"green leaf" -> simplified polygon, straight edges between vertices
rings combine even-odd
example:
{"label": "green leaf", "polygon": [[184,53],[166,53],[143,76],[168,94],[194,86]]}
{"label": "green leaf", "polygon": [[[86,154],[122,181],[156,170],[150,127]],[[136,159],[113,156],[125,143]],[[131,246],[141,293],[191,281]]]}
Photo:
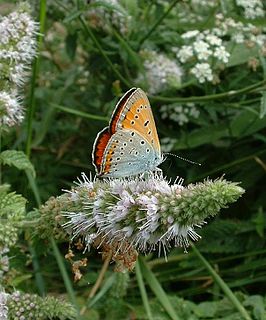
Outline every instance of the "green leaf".
{"label": "green leaf", "polygon": [[0,216],[3,217],[14,218],[18,220],[23,216],[24,216],[25,211],[26,199],[20,195],[15,193],[16,192],[13,192],[9,193],[1,193],[0,196]]}
{"label": "green leaf", "polygon": [[66,51],[71,60],[74,60],[77,46],[77,33],[68,34],[65,41],[66,43]]}
{"label": "green leaf", "polygon": [[225,124],[215,124],[213,125],[193,130],[191,133],[187,134],[183,134],[176,144],[175,143],[175,148],[176,150],[180,149],[184,149],[196,147],[209,143],[210,144],[215,142],[219,139],[223,137],[227,137],[229,134],[228,129],[223,125]]}
{"label": "green leaf", "polygon": [[212,302],[207,302],[207,301],[199,304],[195,309],[195,314],[201,318],[205,318],[206,317],[208,318],[213,317],[215,316],[217,311],[218,305]]}
{"label": "green leaf", "polygon": [[4,164],[11,166],[13,166],[20,170],[28,170],[33,174],[31,175],[35,176],[35,172],[34,168],[32,164],[24,152],[20,151],[12,150],[6,150],[1,153],[0,154],[0,162],[2,162]]}
{"label": "green leaf", "polygon": [[258,213],[257,213],[255,218],[252,220],[255,224],[257,233],[258,233],[261,238],[265,237],[264,236],[265,222],[265,214],[262,207],[261,206],[258,210]]}
{"label": "green leaf", "polygon": [[252,295],[254,296],[247,297],[247,299],[243,302],[244,306],[252,306],[253,308],[253,312],[256,320],[257,319],[261,320],[265,319],[266,312],[264,304],[263,297],[258,295]]}
{"label": "green leaf", "polygon": [[227,48],[231,54],[229,61],[227,65],[228,66],[230,67],[235,66],[246,63],[252,57],[256,57],[259,55],[257,47],[250,48],[248,47],[244,44],[236,44],[238,45],[233,44],[232,46]]}
{"label": "green leaf", "polygon": [[248,136],[266,127],[266,117],[262,118],[260,118],[258,114],[256,109],[251,109],[247,110],[244,110],[239,114],[235,117],[231,123],[231,131],[233,136],[236,137],[241,137]]}

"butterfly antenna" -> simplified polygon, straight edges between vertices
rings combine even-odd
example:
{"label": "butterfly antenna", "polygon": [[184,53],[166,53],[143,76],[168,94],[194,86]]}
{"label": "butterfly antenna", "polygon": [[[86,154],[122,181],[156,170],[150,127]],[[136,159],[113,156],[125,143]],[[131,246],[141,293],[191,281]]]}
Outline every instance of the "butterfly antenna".
{"label": "butterfly antenna", "polygon": [[171,153],[163,153],[166,155],[170,155],[185,161],[191,163],[191,164],[195,164],[201,166],[201,163],[195,162],[193,161],[182,157]]}

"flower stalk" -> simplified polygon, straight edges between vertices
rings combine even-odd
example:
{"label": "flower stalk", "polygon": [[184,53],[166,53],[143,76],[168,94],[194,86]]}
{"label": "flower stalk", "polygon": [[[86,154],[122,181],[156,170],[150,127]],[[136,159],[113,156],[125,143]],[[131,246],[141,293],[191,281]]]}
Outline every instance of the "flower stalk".
{"label": "flower stalk", "polygon": [[23,109],[21,105],[21,101],[19,89],[25,84],[29,74],[29,67],[33,59],[36,55],[36,37],[38,25],[30,16],[30,6],[26,3],[21,3],[15,11],[6,16],[0,18],[0,32],[1,36],[0,41],[0,67],[1,71],[0,84],[0,126],[6,130],[15,125],[22,122],[24,115]]}

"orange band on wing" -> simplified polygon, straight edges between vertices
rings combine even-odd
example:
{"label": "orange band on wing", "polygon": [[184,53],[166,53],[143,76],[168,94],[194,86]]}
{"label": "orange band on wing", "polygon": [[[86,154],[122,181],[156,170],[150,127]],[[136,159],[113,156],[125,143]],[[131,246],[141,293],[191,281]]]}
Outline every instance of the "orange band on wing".
{"label": "orange band on wing", "polygon": [[103,159],[104,152],[111,136],[108,127],[103,130],[103,131],[99,133],[97,140],[95,143],[93,158],[94,158],[94,163],[97,168],[99,174],[101,170],[101,166]]}
{"label": "orange band on wing", "polygon": [[138,89],[135,88],[132,88],[121,98],[116,107],[113,113],[110,123],[110,133],[113,134],[116,132],[116,126],[117,122],[120,118],[121,112],[123,111],[125,104],[129,98],[132,94],[134,92]]}

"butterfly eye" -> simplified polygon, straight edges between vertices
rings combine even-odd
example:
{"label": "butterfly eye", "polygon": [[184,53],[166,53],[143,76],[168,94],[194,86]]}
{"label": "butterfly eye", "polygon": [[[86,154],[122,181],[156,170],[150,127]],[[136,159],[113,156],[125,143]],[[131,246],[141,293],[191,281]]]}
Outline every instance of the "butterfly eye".
{"label": "butterfly eye", "polygon": [[140,111],[139,107],[138,109],[135,110],[139,113]]}
{"label": "butterfly eye", "polygon": [[132,138],[135,134],[134,132],[131,132],[131,133]]}
{"label": "butterfly eye", "polygon": [[133,139],[130,139],[129,142],[133,142]]}
{"label": "butterfly eye", "polygon": [[125,146],[127,146],[127,143],[125,142],[122,144]]}
{"label": "butterfly eye", "polygon": [[137,115],[135,115],[134,118],[137,119],[140,117]]}
{"label": "butterfly eye", "polygon": [[135,121],[133,119],[131,122],[131,125],[134,125],[135,123]]}
{"label": "butterfly eye", "polygon": [[149,153],[150,151],[149,147],[148,149],[147,147],[146,152]]}
{"label": "butterfly eye", "polygon": [[143,140],[140,142],[143,146],[145,143],[145,141]]}

